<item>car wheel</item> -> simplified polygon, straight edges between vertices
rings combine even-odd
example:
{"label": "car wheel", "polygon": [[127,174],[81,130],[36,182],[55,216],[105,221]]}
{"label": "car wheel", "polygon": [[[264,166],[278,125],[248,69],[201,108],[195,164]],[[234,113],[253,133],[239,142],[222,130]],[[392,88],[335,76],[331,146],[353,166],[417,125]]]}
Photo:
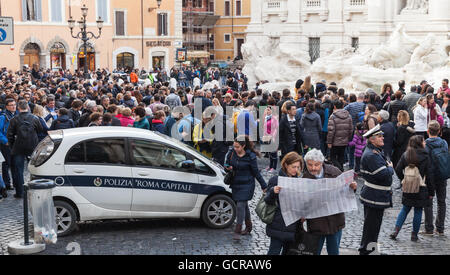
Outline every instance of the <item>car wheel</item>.
{"label": "car wheel", "polygon": [[229,197],[225,195],[214,195],[205,202],[202,209],[202,219],[205,224],[209,227],[215,229],[222,229],[231,226],[236,216],[236,206],[233,200]]}
{"label": "car wheel", "polygon": [[57,232],[58,236],[61,237],[69,235],[75,230],[76,226],[76,222],[77,218],[75,210],[69,203],[62,201],[58,200],[54,202],[56,216]]}

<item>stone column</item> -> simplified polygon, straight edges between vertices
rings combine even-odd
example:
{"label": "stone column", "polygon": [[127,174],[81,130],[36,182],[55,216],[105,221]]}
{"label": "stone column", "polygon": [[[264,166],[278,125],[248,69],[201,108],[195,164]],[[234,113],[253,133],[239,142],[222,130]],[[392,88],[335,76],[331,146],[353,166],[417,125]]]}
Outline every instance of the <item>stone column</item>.
{"label": "stone column", "polygon": [[328,2],[328,20],[322,24],[326,24],[326,27],[324,29],[324,34],[321,38],[321,56],[324,56],[326,52],[338,49],[343,47],[346,43],[344,35],[343,13],[344,7],[344,0],[332,0]]}
{"label": "stone column", "polygon": [[296,0],[289,0],[287,1],[288,15],[288,22],[291,23],[296,23],[296,24],[300,23],[301,2],[302,1]]}
{"label": "stone column", "polygon": [[389,25],[385,23],[387,22],[386,10],[387,10],[386,6],[391,0],[367,0],[368,10],[367,22],[361,27],[360,36],[360,47],[362,51],[366,50],[368,48],[373,48],[387,41],[389,34]]}
{"label": "stone column", "polygon": [[449,14],[450,6],[450,1],[446,0],[429,0],[429,12],[430,20],[433,21],[442,21],[449,22],[450,20],[450,12]]}
{"label": "stone column", "polygon": [[369,0],[367,1],[368,9],[368,22],[373,23],[383,22],[386,18],[385,17],[385,9],[386,1],[384,0]]}
{"label": "stone column", "polygon": [[262,21],[262,9],[263,1],[261,0],[252,0],[251,3],[251,20],[249,24],[260,24]]}

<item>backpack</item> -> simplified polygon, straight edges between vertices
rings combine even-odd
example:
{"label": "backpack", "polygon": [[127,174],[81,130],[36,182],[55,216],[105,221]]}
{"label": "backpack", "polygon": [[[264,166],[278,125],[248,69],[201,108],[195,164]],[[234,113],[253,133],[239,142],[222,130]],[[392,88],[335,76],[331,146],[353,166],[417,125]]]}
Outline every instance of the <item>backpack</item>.
{"label": "backpack", "polygon": [[21,151],[25,153],[25,155],[29,155],[33,152],[39,141],[37,134],[34,127],[33,123],[34,115],[28,115],[23,118],[18,124],[15,142],[14,147],[20,148]]}
{"label": "backpack", "polygon": [[419,193],[420,187],[422,184],[423,186],[425,180],[421,177],[419,169],[413,164],[409,164],[404,170],[404,178],[402,182],[402,189],[403,193],[414,194]]}
{"label": "backpack", "polygon": [[446,180],[450,178],[450,168],[449,170],[450,162],[450,155],[448,151],[448,148],[444,147],[436,147],[438,148],[434,148],[431,150],[432,164],[433,162],[436,168],[435,173],[435,179],[438,180]]}
{"label": "backpack", "polygon": [[357,115],[359,124],[360,123],[364,121],[365,113],[363,110],[361,113],[360,111]]}

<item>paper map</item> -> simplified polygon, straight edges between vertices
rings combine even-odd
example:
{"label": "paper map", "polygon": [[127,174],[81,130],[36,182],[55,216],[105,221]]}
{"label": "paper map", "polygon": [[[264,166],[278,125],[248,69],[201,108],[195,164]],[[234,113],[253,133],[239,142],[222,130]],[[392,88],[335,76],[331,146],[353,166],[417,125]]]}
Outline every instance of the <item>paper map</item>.
{"label": "paper map", "polygon": [[327,178],[315,180],[311,179],[279,177],[278,184],[281,188],[279,198],[282,216],[287,226],[291,225],[302,218],[311,219],[333,215],[335,214],[349,212],[357,210],[357,203],[354,191],[349,187],[354,178],[354,171],[348,171],[336,178],[331,179]]}

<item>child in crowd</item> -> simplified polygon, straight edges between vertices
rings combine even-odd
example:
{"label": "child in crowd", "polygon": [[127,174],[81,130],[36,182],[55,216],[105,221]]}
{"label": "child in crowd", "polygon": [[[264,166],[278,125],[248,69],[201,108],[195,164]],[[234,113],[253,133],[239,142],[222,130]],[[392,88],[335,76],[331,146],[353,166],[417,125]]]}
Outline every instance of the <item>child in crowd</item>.
{"label": "child in crowd", "polygon": [[357,175],[360,171],[360,163],[362,155],[363,155],[364,149],[366,145],[366,139],[362,136],[364,135],[366,131],[364,129],[364,124],[360,122],[356,124],[356,128],[355,133],[353,139],[349,144],[350,147],[355,147],[355,155],[354,153],[355,159],[355,172]]}

